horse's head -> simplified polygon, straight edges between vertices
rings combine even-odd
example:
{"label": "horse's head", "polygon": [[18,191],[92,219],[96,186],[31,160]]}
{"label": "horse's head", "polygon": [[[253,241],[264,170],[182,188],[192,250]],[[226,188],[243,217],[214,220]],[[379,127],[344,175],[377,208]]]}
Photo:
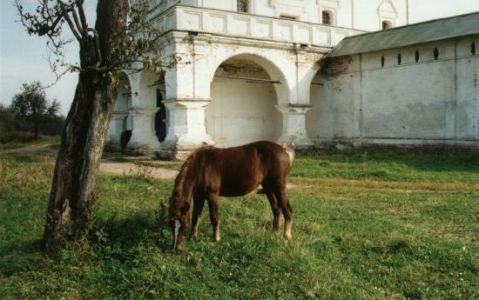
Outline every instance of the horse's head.
{"label": "horse's head", "polygon": [[189,202],[179,195],[181,194],[174,190],[170,198],[169,203],[169,223],[172,230],[173,235],[173,239],[172,248],[179,252],[183,251],[183,242],[188,228],[189,214]]}

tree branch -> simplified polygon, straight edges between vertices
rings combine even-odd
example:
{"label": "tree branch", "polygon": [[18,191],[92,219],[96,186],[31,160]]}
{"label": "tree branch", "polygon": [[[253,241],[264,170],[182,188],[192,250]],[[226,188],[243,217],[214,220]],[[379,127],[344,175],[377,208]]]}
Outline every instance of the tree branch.
{"label": "tree branch", "polygon": [[78,32],[80,33],[82,37],[86,37],[87,35],[87,31],[85,30],[80,22],[79,18],[75,9],[73,8],[71,11],[71,13],[73,17],[74,22]]}
{"label": "tree branch", "polygon": [[83,5],[84,0],[76,0],[76,6],[78,10],[80,16],[80,20],[82,25],[82,27],[85,32],[88,30],[88,26],[84,10]]}
{"label": "tree branch", "polygon": [[65,6],[63,2],[59,1],[60,6],[62,10],[62,15],[68,24],[72,33],[79,42],[83,41],[82,40],[82,37],[80,33],[77,30],[77,29],[73,23],[68,13],[69,13],[69,10],[66,9]]}

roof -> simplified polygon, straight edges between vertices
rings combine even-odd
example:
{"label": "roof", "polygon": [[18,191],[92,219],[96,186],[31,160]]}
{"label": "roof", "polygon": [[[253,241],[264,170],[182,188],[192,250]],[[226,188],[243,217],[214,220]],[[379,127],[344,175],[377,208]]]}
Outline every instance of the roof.
{"label": "roof", "polygon": [[387,30],[380,31],[362,34],[345,38],[327,55],[333,57],[363,53],[395,48],[400,47],[423,43],[470,35],[479,34],[479,12],[475,12],[469,14],[435,20],[399,27],[392,28]]}

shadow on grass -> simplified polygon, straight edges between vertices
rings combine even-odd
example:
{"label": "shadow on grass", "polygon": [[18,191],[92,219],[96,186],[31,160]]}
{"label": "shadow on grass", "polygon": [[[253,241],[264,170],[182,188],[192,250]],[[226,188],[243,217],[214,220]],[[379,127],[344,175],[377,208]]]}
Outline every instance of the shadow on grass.
{"label": "shadow on grass", "polygon": [[45,257],[40,238],[26,241],[5,244],[4,246],[0,248],[0,274],[6,277],[16,275],[16,274],[30,270],[32,266],[36,266]]}
{"label": "shadow on grass", "polygon": [[171,235],[169,227],[165,222],[160,222],[150,214],[138,214],[122,219],[111,218],[107,220],[97,220],[89,237],[67,242],[63,248],[56,249],[47,254],[44,250],[41,239],[31,239],[23,241],[12,241],[0,247],[0,275],[5,276],[13,276],[20,273],[35,270],[42,272],[54,266],[66,265],[70,266],[75,264],[79,261],[94,263],[99,259],[103,261],[115,261],[121,264],[128,264],[140,258],[149,257],[144,253],[174,253],[171,249]]}
{"label": "shadow on grass", "polygon": [[127,250],[142,247],[156,247],[162,252],[169,251],[171,247],[171,230],[168,225],[165,218],[162,218],[157,215],[153,216],[150,214],[142,213],[119,219],[115,217],[105,220],[100,220],[96,221],[93,235],[92,242],[101,244],[102,246],[107,245],[120,249]]}
{"label": "shadow on grass", "polygon": [[43,251],[42,243],[42,239],[31,239],[33,240],[28,240],[20,242],[12,242],[4,244],[5,245],[0,248],[0,256],[4,256],[8,254],[13,253],[25,255],[29,254],[42,253]]}

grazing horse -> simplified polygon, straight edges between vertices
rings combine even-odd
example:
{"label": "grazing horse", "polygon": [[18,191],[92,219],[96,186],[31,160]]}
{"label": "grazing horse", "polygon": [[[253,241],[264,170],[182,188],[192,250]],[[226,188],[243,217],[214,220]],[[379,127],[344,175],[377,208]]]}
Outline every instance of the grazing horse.
{"label": "grazing horse", "polygon": [[284,148],[276,143],[265,141],[259,141],[245,145],[224,149],[206,146],[194,151],[186,160],[176,178],[169,205],[169,220],[173,233],[173,248],[180,252],[183,248],[183,241],[189,226],[189,214],[192,197],[194,201],[191,234],[194,238],[197,234],[199,220],[205,200],[208,202],[210,217],[213,228],[213,241],[220,241],[219,224],[219,196],[231,197],[244,195],[256,190],[261,183],[273,211],[273,230],[278,231],[279,225],[280,209],[284,217],[284,235],[285,239],[291,239],[292,209],[287,197],[286,190],[287,178],[291,169],[292,159]]}

